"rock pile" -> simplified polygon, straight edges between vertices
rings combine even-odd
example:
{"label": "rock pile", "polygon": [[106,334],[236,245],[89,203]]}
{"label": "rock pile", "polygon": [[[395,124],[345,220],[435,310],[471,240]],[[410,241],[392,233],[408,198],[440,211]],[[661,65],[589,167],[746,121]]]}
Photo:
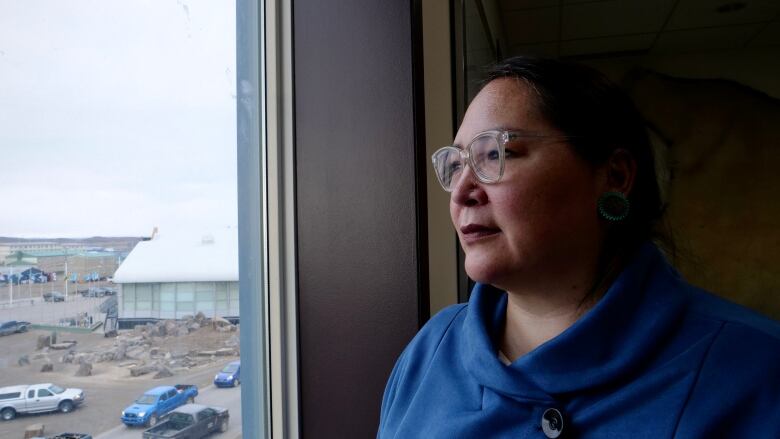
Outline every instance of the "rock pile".
{"label": "rock pile", "polygon": [[[171,348],[163,347],[170,338],[182,337],[207,328],[222,333],[238,332],[238,327],[227,320],[222,318],[209,319],[202,312],[192,316],[187,316],[180,320],[164,320],[137,326],[131,331],[121,334],[115,338],[112,347],[95,352],[90,351],[78,352],[71,345],[59,361],[63,363],[80,364],[76,376],[90,376],[93,363],[118,362],[120,367],[127,367],[132,377],[155,373],[154,378],[164,378],[172,376],[178,372],[215,361],[220,357],[236,356],[240,355],[238,334],[233,334],[223,342],[224,348],[207,350],[189,349],[178,346]],[[39,340],[39,345],[46,342]],[[48,340],[50,346],[52,340]]]}

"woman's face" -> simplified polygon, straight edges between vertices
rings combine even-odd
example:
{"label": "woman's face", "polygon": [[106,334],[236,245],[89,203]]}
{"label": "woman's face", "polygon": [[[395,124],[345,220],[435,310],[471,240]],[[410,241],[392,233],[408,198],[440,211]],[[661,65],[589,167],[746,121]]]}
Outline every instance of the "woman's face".
{"label": "woman's face", "polygon": [[[503,177],[498,183],[486,184],[479,181],[470,168],[464,169],[453,183],[450,204],[451,217],[466,255],[465,268],[471,279],[507,290],[539,286],[549,286],[551,282],[566,282],[573,277],[572,270],[590,270],[595,263],[604,232],[597,216],[597,199],[607,188],[606,171],[594,167],[578,156],[564,139],[520,139],[506,143],[507,155]],[[534,98],[525,84],[513,78],[501,78],[488,83],[475,98],[469,107],[455,139],[455,145],[463,149],[477,133],[490,130],[505,129],[521,130],[543,135],[558,136],[563,135],[541,116],[534,106]],[[582,285],[565,285],[574,288]]]}

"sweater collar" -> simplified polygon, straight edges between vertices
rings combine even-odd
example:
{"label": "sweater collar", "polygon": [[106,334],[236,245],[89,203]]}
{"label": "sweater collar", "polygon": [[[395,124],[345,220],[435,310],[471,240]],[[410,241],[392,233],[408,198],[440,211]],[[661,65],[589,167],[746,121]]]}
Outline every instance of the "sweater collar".
{"label": "sweater collar", "polygon": [[631,262],[596,305],[564,332],[521,357],[509,366],[502,364],[497,355],[497,338],[504,321],[507,303],[506,293],[488,285],[477,284],[472,292],[463,328],[464,338],[463,362],[466,369],[481,384],[503,394],[519,399],[549,401],[552,395],[578,391],[605,384],[623,376],[642,364],[669,335],[682,314],[685,300],[678,286],[682,281],[657,248],[649,243],[641,247]]}

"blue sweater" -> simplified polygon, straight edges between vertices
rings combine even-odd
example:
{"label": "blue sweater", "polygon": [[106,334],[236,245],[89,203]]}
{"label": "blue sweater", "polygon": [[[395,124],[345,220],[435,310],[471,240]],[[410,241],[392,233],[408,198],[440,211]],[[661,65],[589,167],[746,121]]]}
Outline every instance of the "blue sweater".
{"label": "blue sweater", "polygon": [[476,285],[468,304],[460,304],[444,309],[429,321],[404,350],[390,376],[382,402],[378,438],[546,438],[562,432],[561,438],[780,438],[780,324],[685,283],[653,244],[646,244],[616,280],[601,300],[570,328],[507,366],[498,359],[496,344],[505,317],[507,294],[487,285]]}

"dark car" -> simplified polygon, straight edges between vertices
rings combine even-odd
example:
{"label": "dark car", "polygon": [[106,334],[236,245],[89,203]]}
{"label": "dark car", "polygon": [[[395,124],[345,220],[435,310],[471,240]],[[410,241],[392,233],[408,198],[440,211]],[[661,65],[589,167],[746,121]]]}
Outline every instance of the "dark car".
{"label": "dark car", "polygon": [[48,292],[44,293],[42,297],[43,297],[44,301],[49,302],[63,302],[65,301],[65,297],[61,292],[55,291],[50,291],[52,292]]}
{"label": "dark car", "polygon": [[11,321],[8,321],[0,323],[0,336],[9,335],[15,333],[26,332],[29,328],[30,324],[29,322]]}
{"label": "dark car", "polygon": [[82,295],[84,297],[103,297],[106,295],[106,291],[104,288],[98,287],[91,287],[86,290],[79,290],[78,293]]}
{"label": "dark car", "polygon": [[63,433],[52,436],[48,436],[44,439],[93,439],[92,435],[84,433]]}
{"label": "dark car", "polygon": [[229,414],[227,408],[209,407],[197,404],[186,404],[172,411],[166,421],[143,432],[142,439],[199,439],[216,432],[224,432],[228,431]]}

